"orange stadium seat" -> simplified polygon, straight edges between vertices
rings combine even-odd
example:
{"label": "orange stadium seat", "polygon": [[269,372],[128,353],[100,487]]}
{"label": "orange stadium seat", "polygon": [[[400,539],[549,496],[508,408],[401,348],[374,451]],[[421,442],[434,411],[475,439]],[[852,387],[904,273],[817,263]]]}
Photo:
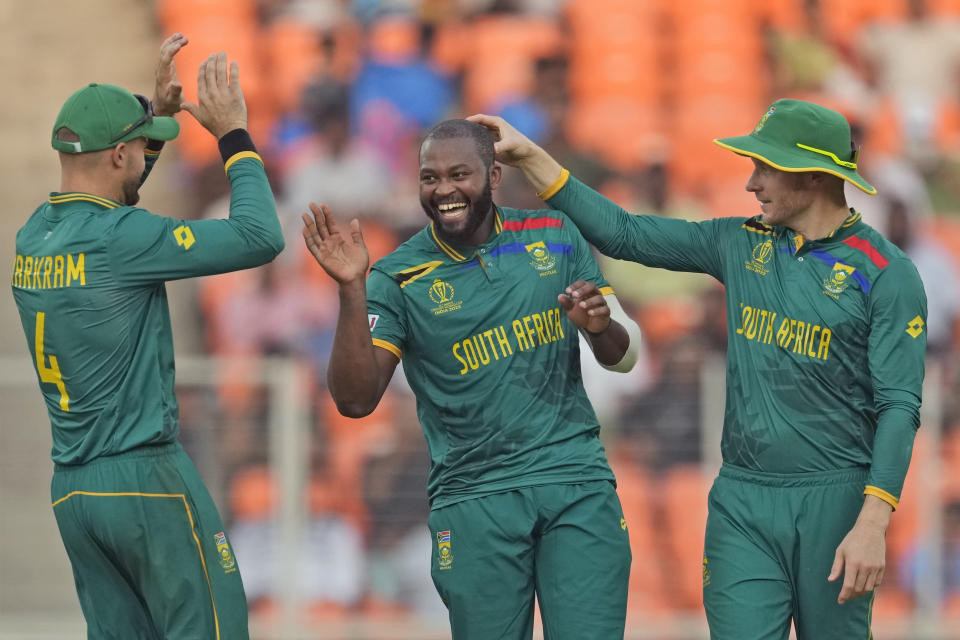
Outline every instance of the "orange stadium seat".
{"label": "orange stadium seat", "polygon": [[853,47],[863,27],[872,22],[902,19],[906,16],[906,0],[820,0],[820,17],[828,38],[832,41],[846,47]]}
{"label": "orange stadium seat", "polygon": [[253,465],[237,472],[230,481],[228,492],[228,496],[230,507],[230,515],[234,518],[244,520],[267,520],[274,514],[277,503],[278,490],[276,480],[267,466],[263,465]]}
{"label": "orange stadium seat", "polygon": [[253,24],[257,19],[257,0],[156,0],[156,11],[158,19],[168,33],[179,31],[190,37],[191,33],[188,29],[188,25],[195,23],[199,18],[218,17]]}
{"label": "orange stadium seat", "polygon": [[564,124],[565,135],[572,145],[586,152],[600,155],[614,167],[624,170],[635,168],[643,164],[646,156],[654,149],[662,147],[663,131],[663,120],[657,106],[648,102],[625,99],[602,99],[604,100],[576,101],[569,108]]}

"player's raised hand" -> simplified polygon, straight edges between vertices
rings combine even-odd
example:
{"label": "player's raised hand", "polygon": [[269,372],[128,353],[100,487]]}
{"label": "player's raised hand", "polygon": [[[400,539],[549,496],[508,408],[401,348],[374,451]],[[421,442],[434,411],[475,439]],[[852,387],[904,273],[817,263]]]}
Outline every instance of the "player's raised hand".
{"label": "player's raised hand", "polygon": [[595,283],[579,280],[565,288],[565,292],[557,297],[572,322],[589,333],[596,334],[604,332],[609,326],[611,321],[610,310],[604,299],[600,290]]}
{"label": "player's raised hand", "polygon": [[494,137],[494,145],[495,159],[507,165],[516,166],[533,155],[537,148],[534,143],[501,117],[482,114],[476,114],[466,118],[467,120],[481,124],[491,131]]}
{"label": "player's raised hand", "polygon": [[152,102],[154,113],[159,116],[171,116],[181,110],[182,96],[182,85],[178,80],[174,58],[179,51],[190,42],[182,33],[174,33],[163,42],[160,49],[160,55],[155,77],[155,88]]}
{"label": "player's raised hand", "polygon": [[236,61],[229,63],[224,52],[210,55],[200,66],[198,74],[198,103],[183,102],[180,107],[187,111],[203,126],[218,138],[235,129],[247,129],[247,110],[239,79],[239,68]]}
{"label": "player's raised hand", "polygon": [[369,265],[369,254],[364,242],[358,219],[351,219],[349,237],[345,237],[340,231],[332,214],[327,206],[310,203],[311,214],[302,214],[304,225],[302,232],[307,248],[327,274],[342,285],[361,281],[365,278]]}

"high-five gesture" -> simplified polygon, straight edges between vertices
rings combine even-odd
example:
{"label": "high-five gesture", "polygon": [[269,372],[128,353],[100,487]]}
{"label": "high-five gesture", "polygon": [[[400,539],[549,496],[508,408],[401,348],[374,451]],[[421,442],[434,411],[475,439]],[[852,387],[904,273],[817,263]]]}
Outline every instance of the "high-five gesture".
{"label": "high-five gesture", "polygon": [[178,80],[174,58],[179,51],[190,42],[182,33],[174,33],[163,42],[160,49],[160,56],[155,76],[155,88],[152,103],[155,115],[162,116],[171,116],[181,110],[182,96],[182,85]]}
{"label": "high-five gesture", "polygon": [[351,220],[349,238],[345,237],[340,231],[332,214],[327,206],[310,203],[311,214],[301,214],[305,225],[302,232],[307,248],[327,274],[342,285],[364,281],[369,265],[369,255],[361,233],[359,221],[355,219]]}
{"label": "high-five gesture", "polygon": [[235,129],[247,129],[247,111],[244,97],[239,82],[239,68],[236,61],[228,63],[226,53],[221,52],[217,54],[212,54],[200,65],[198,75],[198,103],[185,102],[181,104],[181,108],[187,111],[203,126],[218,138]]}

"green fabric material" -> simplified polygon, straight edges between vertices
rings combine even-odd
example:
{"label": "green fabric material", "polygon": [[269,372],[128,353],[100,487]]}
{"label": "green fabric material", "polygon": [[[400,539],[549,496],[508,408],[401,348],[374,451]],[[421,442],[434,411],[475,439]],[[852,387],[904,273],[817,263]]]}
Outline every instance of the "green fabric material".
{"label": "green fabric material", "polygon": [[52,458],[57,463],[78,464],[145,445],[173,442],[178,432],[178,407],[174,392],[174,353],[165,281],[250,268],[268,262],[283,248],[283,237],[270,187],[260,160],[245,157],[230,166],[231,197],[230,218],[211,220],[178,220],[82,193],[54,194],[32,214],[17,234],[12,287],[28,347],[33,360],[52,426]]}
{"label": "green fabric material", "polygon": [[875,194],[877,190],[857,173],[857,155],[852,147],[849,123],[843,115],[835,111],[814,103],[791,99],[781,99],[773,103],[763,115],[754,130],[748,135],[716,139],[716,143],[739,154],[754,157],[782,170],[793,171],[822,171],[834,174],[852,183],[865,192]]}
{"label": "green fabric material", "polygon": [[432,511],[429,522],[433,545],[431,572],[440,597],[447,604],[454,639],[488,638],[530,640],[534,618],[534,592],[539,603],[545,640],[604,640],[623,637],[631,558],[629,535],[619,500],[610,481],[530,487],[460,502]]}
{"label": "green fabric material", "polygon": [[842,577],[833,583],[827,581],[838,545],[853,526],[863,500],[862,489],[866,476],[865,470],[843,470],[825,473],[787,475],[760,474],[724,465],[710,492],[703,563],[704,603],[712,640],[788,640],[791,618],[796,626],[798,640],[866,640],[871,637],[870,625],[873,596],[867,595],[840,605],[836,601],[842,586]]}
{"label": "green fabric material", "polygon": [[759,218],[722,218],[695,223],[630,214],[573,178],[548,203],[567,213],[585,235],[604,254],[654,267],[709,273],[726,286],[728,326],[727,390],[722,443],[723,461],[760,472],[795,473],[862,467],[871,469],[870,483],[899,498],[909,461],[909,444],[918,425],[926,346],[926,296],[916,268],[902,252],[854,214],[828,237],[806,242],[798,249],[795,234],[786,228],[765,226]]}
{"label": "green fabric material", "polygon": [[58,465],[50,485],[54,514],[70,561],[90,638],[123,638],[203,640],[248,638],[246,601],[237,562],[217,509],[191,461],[176,443],[139,449],[81,466]]}
{"label": "green fabric material", "polygon": [[[105,149],[137,137],[144,137],[161,140],[175,139],[179,132],[179,125],[173,117],[155,116],[146,112],[144,106],[132,93],[116,85],[91,83],[70,96],[61,108],[52,130],[51,143],[54,149],[67,153],[81,153]],[[67,128],[79,136],[79,142],[69,142],[57,139],[57,132],[62,128]]]}
{"label": "green fabric material", "polygon": [[446,253],[427,227],[374,265],[366,286],[372,337],[402,352],[404,374],[417,398],[418,416],[429,447],[431,465],[427,488],[432,507],[520,487],[564,482],[614,479],[598,436],[600,426],[582,385],[578,334],[556,297],[578,278],[608,286],[586,243],[564,214],[554,211],[522,211],[500,208],[504,229],[479,247],[452,248],[462,261]]}

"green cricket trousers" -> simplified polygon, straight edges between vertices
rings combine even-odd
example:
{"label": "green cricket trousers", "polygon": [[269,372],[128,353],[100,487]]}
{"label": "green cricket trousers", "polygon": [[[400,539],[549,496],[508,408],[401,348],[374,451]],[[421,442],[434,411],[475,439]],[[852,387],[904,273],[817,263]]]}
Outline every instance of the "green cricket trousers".
{"label": "green cricket trousers", "polygon": [[71,565],[90,640],[248,640],[247,607],[239,570],[218,512],[195,467],[178,443],[141,448],[76,466],[56,465],[51,486],[54,513]]}

